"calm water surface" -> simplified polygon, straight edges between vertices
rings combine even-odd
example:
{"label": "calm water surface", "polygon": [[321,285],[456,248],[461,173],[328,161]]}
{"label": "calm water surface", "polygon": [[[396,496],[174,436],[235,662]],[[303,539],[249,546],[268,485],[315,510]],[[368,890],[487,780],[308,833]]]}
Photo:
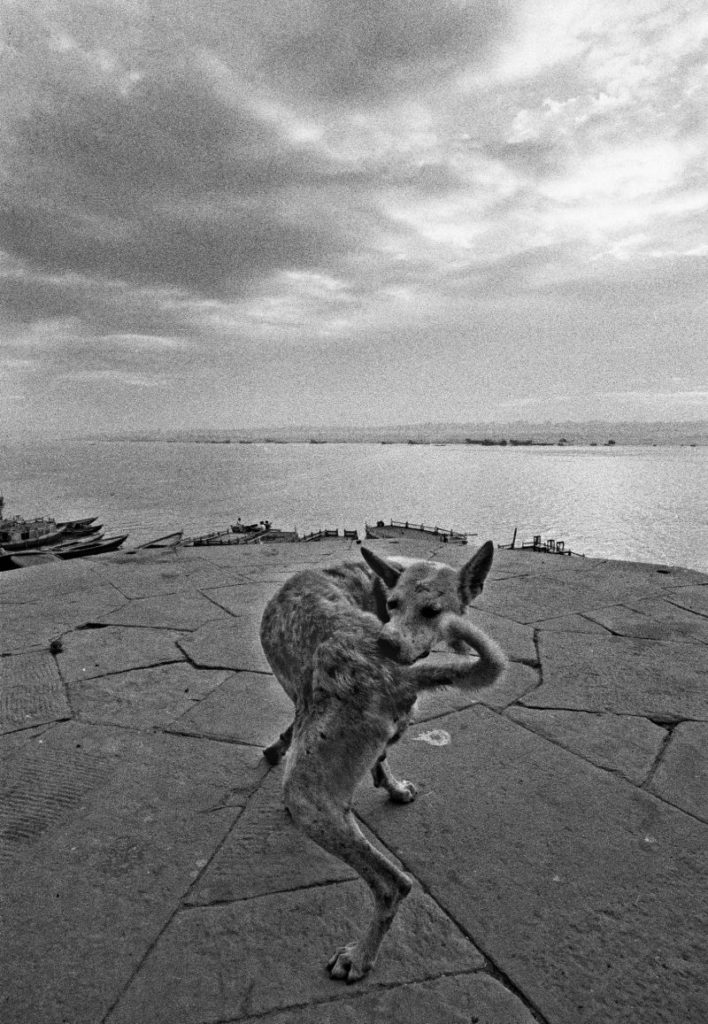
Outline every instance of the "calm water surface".
{"label": "calm water surface", "polygon": [[61,519],[96,513],[110,532],[130,532],[129,546],[182,527],[188,536],[228,527],[239,515],[245,522],[269,517],[275,525],[307,531],[324,527],[363,528],[364,521],[393,518],[469,531],[508,544],[516,526],[522,539],[537,533],[565,540],[566,546],[588,555],[686,565],[708,571],[708,447],[479,448],[474,446],[206,444],[163,442],[61,442],[0,444],[0,491],[6,498],[6,515],[50,515]]}

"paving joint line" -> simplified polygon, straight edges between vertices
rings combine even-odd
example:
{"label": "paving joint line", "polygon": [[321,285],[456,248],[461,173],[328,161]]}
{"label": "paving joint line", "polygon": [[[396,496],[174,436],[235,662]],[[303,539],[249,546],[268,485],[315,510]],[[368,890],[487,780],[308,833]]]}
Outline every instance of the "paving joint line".
{"label": "paving joint line", "polygon": [[[404,858],[400,854],[396,854],[392,851],[373,827],[364,821],[367,827],[386,851],[403,865],[404,870],[414,878],[422,890],[432,901],[444,917],[451,921],[461,934],[465,936],[477,951],[481,953],[489,967],[486,973],[491,974],[498,981],[521,1002],[539,1024],[549,1024],[540,1011],[519,987],[515,984],[483,946],[474,936],[456,917],[452,912],[446,909],[432,893],[427,884],[413,872]],[[363,821],[357,814],[358,820]]]}

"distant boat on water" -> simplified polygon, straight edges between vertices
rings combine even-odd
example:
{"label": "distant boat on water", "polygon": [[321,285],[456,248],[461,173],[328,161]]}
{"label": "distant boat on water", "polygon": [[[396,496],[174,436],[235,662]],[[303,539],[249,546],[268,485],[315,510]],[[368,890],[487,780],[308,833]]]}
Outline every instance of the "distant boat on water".
{"label": "distant boat on water", "polygon": [[477,535],[457,531],[449,530],[438,527],[430,527],[423,524],[415,524],[390,520],[388,524],[380,520],[374,525],[365,523],[365,534],[367,539],[391,539],[404,536],[418,536],[433,537],[446,543],[461,544],[468,544],[468,538]]}

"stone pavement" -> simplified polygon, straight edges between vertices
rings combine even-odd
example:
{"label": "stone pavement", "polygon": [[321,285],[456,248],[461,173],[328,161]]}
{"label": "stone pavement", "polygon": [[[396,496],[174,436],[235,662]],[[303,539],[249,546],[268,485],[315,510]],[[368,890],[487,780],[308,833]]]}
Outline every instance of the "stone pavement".
{"label": "stone pavement", "polygon": [[[258,622],[267,597],[298,567],[358,557],[356,545],[332,543],[121,553],[0,575],[0,870],[2,878],[0,1020],[5,1024],[172,1024],[343,1022],[522,1024],[706,1024],[708,1005],[708,576],[684,569],[499,550],[485,593],[472,614],[507,650],[513,664],[500,685],[471,696],[445,690],[420,701],[416,722],[391,754],[395,769],[420,785],[416,803],[397,807],[367,784],[358,793],[356,812],[371,838],[398,858],[416,880],[368,978],[352,987],[330,980],[323,966],[334,948],[350,938],[369,911],[365,886],[343,865],[322,852],[292,826],[280,802],[280,768],[268,769],[260,750],[288,724],[291,704],[270,675],[258,642]],[[370,543],[379,552],[435,557],[460,565],[471,549],[407,541]]]}

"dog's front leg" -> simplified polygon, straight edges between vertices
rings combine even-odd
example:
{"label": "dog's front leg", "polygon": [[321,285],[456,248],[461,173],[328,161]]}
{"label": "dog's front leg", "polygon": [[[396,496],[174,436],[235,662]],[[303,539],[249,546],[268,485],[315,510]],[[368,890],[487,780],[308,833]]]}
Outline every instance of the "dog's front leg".
{"label": "dog's front leg", "polygon": [[364,977],[374,964],[380,945],[394,918],[399,904],[409,892],[412,885],[411,880],[368,841],[359,828],[350,809],[334,794],[313,788],[306,767],[291,763],[284,789],[286,805],[296,823],[319,845],[354,868],[371,889],[374,901],[374,911],[367,929],[360,938],[336,950],[327,965],[331,977],[351,983]]}
{"label": "dog's front leg", "polygon": [[399,780],[393,773],[388,762],[385,751],[379,758],[372,769],[372,774],[374,786],[384,788],[388,793],[392,801],[398,803],[411,803],[417,795],[417,788],[414,783],[407,780]]}

